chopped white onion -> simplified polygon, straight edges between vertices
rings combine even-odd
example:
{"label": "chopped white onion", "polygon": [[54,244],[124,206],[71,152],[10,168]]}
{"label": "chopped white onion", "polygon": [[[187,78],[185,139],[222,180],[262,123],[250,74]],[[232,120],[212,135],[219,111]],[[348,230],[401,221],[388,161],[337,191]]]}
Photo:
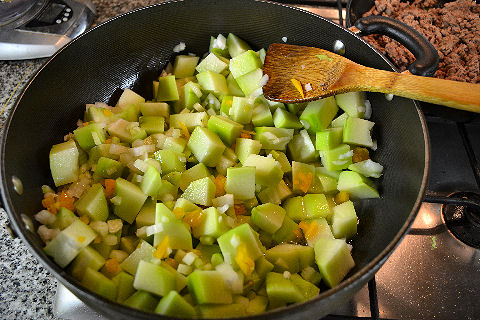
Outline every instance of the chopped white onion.
{"label": "chopped white onion", "polygon": [[291,275],[292,274],[288,271],[284,271],[283,276],[285,279],[290,279]]}
{"label": "chopped white onion", "polygon": [[220,33],[216,39],[215,39],[213,44],[213,48],[217,48],[223,50],[226,48],[226,38],[221,34]]}
{"label": "chopped white onion", "polygon": [[338,159],[341,160],[346,159],[352,157],[354,152],[352,151],[354,150],[351,150],[347,152],[338,156]]}
{"label": "chopped white onion", "polygon": [[215,207],[220,207],[225,205],[232,206],[234,205],[234,198],[233,194],[225,194],[225,195],[212,199],[212,205]]}
{"label": "chopped white onion", "polygon": [[[217,207],[217,209],[220,213],[224,213],[231,207],[227,204],[224,205],[219,207]],[[223,218],[220,216],[219,215],[219,221],[217,222],[221,222],[221,219],[220,218]]]}
{"label": "chopped white onion", "polygon": [[300,120],[300,121],[304,128],[308,130],[310,128],[310,124],[305,120]]}
{"label": "chopped white onion", "polygon": [[138,156],[154,152],[155,150],[155,146],[153,145],[143,145],[133,148],[130,149],[130,150],[134,156]]}
{"label": "chopped white onion", "polygon": [[117,195],[117,196],[112,197],[110,200],[112,204],[116,205],[120,205],[122,201],[122,198],[121,197]]}
{"label": "chopped white onion", "polygon": [[145,231],[147,236],[150,236],[154,234],[159,233],[163,231],[164,231],[164,227],[162,223],[158,223],[150,226],[147,226]]}
{"label": "chopped white onion", "polygon": [[117,244],[118,244],[118,238],[117,236],[112,234],[108,234],[108,235],[104,237],[104,240],[105,244],[110,245],[108,246],[113,246]]}
{"label": "chopped white onion", "polygon": [[98,145],[102,144],[102,141],[101,141],[99,136],[97,132],[91,132],[92,137],[94,142],[94,144],[98,146]]}
{"label": "chopped white onion", "polygon": [[392,101],[394,97],[394,95],[392,94],[385,94],[385,97],[387,101]]}
{"label": "chopped white onion", "polygon": [[186,46],[187,45],[183,42],[181,42],[173,48],[173,52],[178,53],[184,50],[185,50]]}
{"label": "chopped white onion", "polygon": [[365,108],[364,119],[370,119],[372,114],[372,108],[371,104],[369,100],[365,100]]}
{"label": "chopped white onion", "polygon": [[305,65],[301,65],[301,69],[304,70],[305,69]]}
{"label": "chopped white onion", "polygon": [[209,108],[207,111],[207,112],[210,116],[214,116],[217,115],[214,109],[213,108]]}
{"label": "chopped white onion", "polygon": [[117,144],[112,144],[111,143],[109,152],[112,154],[116,155],[120,155],[120,154],[128,152],[130,149],[130,148]]}
{"label": "chopped white onion", "polygon": [[58,229],[50,229],[45,226],[46,225],[42,225],[38,228],[37,232],[40,237],[44,243],[47,243],[56,237],[60,232],[60,230]]}
{"label": "chopped white onion", "polygon": [[144,172],[149,168],[149,163],[148,165],[145,161],[138,159],[136,160],[135,160],[133,164],[135,167],[136,168],[141,171]]}
{"label": "chopped white onion", "polygon": [[282,36],[282,41],[284,42],[288,42],[286,41],[288,40],[286,36],[284,36],[283,38]]}
{"label": "chopped white onion", "polygon": [[260,83],[261,88],[262,87],[267,84],[267,83],[269,79],[269,78],[268,74],[264,74],[261,79],[259,85]]}
{"label": "chopped white onion", "polygon": [[377,150],[377,141],[375,140],[373,140],[373,144],[371,148],[374,152],[375,151]]}
{"label": "chopped white onion", "polygon": [[189,252],[183,257],[182,262],[183,262],[187,265],[192,265],[195,260],[198,256],[196,254],[192,252]]}
{"label": "chopped white onion", "polygon": [[205,110],[205,108],[199,103],[195,103],[193,106],[194,109],[199,112],[204,112]]}
{"label": "chopped white onion", "polygon": [[336,165],[343,165],[347,163],[349,161],[345,160],[340,160],[336,161],[332,161],[333,164]]}
{"label": "chopped white onion", "polygon": [[311,83],[306,83],[304,87],[306,92],[310,91],[312,90],[312,86]]}
{"label": "chopped white onion", "polygon": [[108,233],[108,226],[107,222],[101,221],[92,221],[89,225],[90,227],[100,235],[103,237],[105,237]]}
{"label": "chopped white onion", "polygon": [[193,270],[192,266],[180,263],[177,268],[177,271],[181,274],[185,275],[189,275]]}
{"label": "chopped white onion", "polygon": [[143,226],[143,227],[137,229],[136,234],[137,237],[141,238],[145,238],[147,236],[146,233],[147,226]]}

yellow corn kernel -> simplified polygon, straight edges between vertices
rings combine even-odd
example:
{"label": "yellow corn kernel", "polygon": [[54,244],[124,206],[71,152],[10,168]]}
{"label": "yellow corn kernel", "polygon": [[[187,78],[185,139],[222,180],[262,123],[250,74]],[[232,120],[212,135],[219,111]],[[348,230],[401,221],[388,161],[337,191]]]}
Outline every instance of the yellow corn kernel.
{"label": "yellow corn kernel", "polygon": [[246,246],[243,242],[238,246],[237,251],[237,253],[235,259],[235,261],[243,273],[248,277],[249,277],[254,270],[255,266],[254,260],[250,258],[247,251]]}
{"label": "yellow corn kernel", "polygon": [[226,177],[220,174],[219,173],[216,177],[214,182],[216,187],[215,196],[216,198],[225,194],[225,191]]}
{"label": "yellow corn kernel", "polygon": [[303,98],[305,98],[304,94],[303,87],[299,80],[295,79],[292,78],[291,81],[296,89],[298,90],[302,97]]}
{"label": "yellow corn kernel", "polygon": [[153,255],[155,258],[162,259],[167,257],[168,256],[169,240],[168,234],[159,244],[157,247],[157,248]]}
{"label": "yellow corn kernel", "polygon": [[202,211],[199,209],[196,210],[188,213],[187,213],[183,219],[184,221],[192,227],[196,227],[200,225],[203,219]]}
{"label": "yellow corn kernel", "polygon": [[182,219],[185,215],[185,211],[184,209],[180,207],[177,207],[173,209],[173,213],[178,217],[176,218]]}
{"label": "yellow corn kernel", "polygon": [[335,195],[335,199],[334,199],[336,204],[340,204],[345,202],[349,200],[349,195],[347,191],[341,191]]}

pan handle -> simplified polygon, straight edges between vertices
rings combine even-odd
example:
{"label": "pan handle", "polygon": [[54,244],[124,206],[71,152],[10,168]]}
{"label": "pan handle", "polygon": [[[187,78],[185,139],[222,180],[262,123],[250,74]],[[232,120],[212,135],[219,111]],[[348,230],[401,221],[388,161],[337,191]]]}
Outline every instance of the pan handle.
{"label": "pan handle", "polygon": [[369,16],[358,19],[355,23],[355,27],[364,35],[377,34],[381,34],[392,38],[400,43],[408,49],[414,55],[416,59],[407,69],[413,74],[423,76],[432,76],[437,70],[439,63],[439,57],[437,51],[433,46],[424,36],[414,29],[404,23],[392,18],[381,16]]}

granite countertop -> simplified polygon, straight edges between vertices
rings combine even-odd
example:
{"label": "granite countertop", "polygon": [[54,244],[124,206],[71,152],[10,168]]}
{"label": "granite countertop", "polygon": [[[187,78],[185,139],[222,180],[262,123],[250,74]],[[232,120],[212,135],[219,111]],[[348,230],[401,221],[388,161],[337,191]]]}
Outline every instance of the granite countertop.
{"label": "granite countertop", "polygon": [[[31,255],[28,249],[19,238],[14,239],[7,231],[6,226],[8,219],[4,209],[0,207],[0,314],[2,319],[58,319],[53,313],[53,306],[57,285],[55,278]],[[0,61],[0,131],[1,131],[15,101],[28,81],[47,59],[34,59],[21,61]],[[94,25],[98,24],[118,15],[141,7],[160,2],[153,0],[91,0],[96,7],[97,13]]]}

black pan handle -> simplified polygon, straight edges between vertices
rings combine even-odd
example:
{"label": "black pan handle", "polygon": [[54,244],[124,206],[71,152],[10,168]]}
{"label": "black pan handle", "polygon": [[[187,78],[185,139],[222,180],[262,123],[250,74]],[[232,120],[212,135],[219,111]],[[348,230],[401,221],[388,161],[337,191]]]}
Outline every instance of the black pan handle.
{"label": "black pan handle", "polygon": [[392,18],[381,16],[369,16],[358,19],[355,23],[355,27],[359,29],[362,35],[381,34],[392,38],[400,43],[408,49],[414,55],[416,59],[407,69],[413,74],[423,76],[432,76],[437,70],[439,62],[439,57],[437,51],[433,46],[424,36],[414,29],[404,23]]}

